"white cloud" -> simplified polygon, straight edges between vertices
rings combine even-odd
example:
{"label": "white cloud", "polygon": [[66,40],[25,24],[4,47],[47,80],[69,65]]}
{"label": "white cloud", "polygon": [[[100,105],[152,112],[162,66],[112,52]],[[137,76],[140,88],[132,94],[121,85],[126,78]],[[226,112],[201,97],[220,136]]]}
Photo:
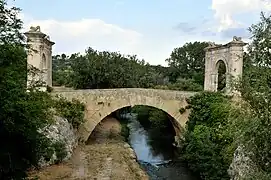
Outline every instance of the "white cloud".
{"label": "white cloud", "polygon": [[[243,24],[234,20],[234,14],[263,10],[271,10],[271,0],[266,1],[256,0],[212,0],[212,8],[215,12],[215,20],[210,20],[209,24],[201,27],[198,33],[194,34],[185,33],[177,34],[175,30],[170,31],[170,30],[158,32],[153,34],[144,34],[131,29],[124,28],[114,24],[110,24],[99,19],[91,19],[67,20],[67,21],[52,19],[41,20],[25,15],[20,15],[23,19],[26,32],[30,26],[40,26],[43,32],[50,36],[51,40],[56,43],[53,48],[53,54],[83,52],[88,46],[98,50],[102,50],[117,51],[123,54],[136,54],[139,58],[143,58],[148,62],[152,64],[159,64],[166,65],[165,59],[168,58],[173,48],[183,45],[186,42],[190,42],[203,40],[208,41],[214,41],[218,43],[226,43],[232,38],[227,35],[227,37],[221,35],[230,28],[239,28]],[[203,33],[204,31],[209,32],[209,34]],[[119,2],[124,2],[120,0]]]}
{"label": "white cloud", "polygon": [[212,0],[212,4],[211,9],[215,10],[215,17],[219,22],[218,32],[229,28],[236,28],[242,26],[242,23],[235,21],[233,18],[234,15],[245,13],[259,11],[270,11],[271,9],[271,1],[269,0]]}
{"label": "white cloud", "polygon": [[123,54],[138,55],[138,57],[144,59],[151,64],[157,64],[166,65],[165,59],[169,57],[172,50],[177,47],[182,46],[185,42],[200,41],[221,41],[219,37],[196,34],[184,34],[181,36],[174,33],[174,30],[167,32],[159,33],[156,35],[144,34],[130,29],[126,29],[116,25],[107,23],[99,19],[85,19],[70,21],[62,21],[53,19],[43,20],[38,20],[24,14],[20,15],[24,22],[24,31],[28,31],[30,26],[41,26],[41,31],[50,36],[50,39],[56,43],[53,47],[53,54],[59,54],[63,53],[68,54],[79,52],[83,53],[87,47],[91,47],[97,50],[103,51],[101,50],[117,51]]}
{"label": "white cloud", "polygon": [[146,35],[131,29],[123,28],[117,25],[107,23],[99,19],[85,19],[70,21],[54,20],[56,19],[39,20],[35,19],[30,16],[23,14],[19,14],[24,23],[24,31],[28,31],[31,26],[40,26],[42,32],[50,36],[50,39],[56,43],[53,47],[53,54],[59,54],[63,53],[68,54],[80,52],[83,54],[86,48],[90,47],[100,51],[106,50],[116,52],[127,55],[137,55],[141,59],[143,59],[151,64],[157,64],[166,65],[165,59],[169,57],[169,55],[173,48],[170,44],[171,43],[169,39],[165,42],[165,38],[157,39],[150,38]]}
{"label": "white cloud", "polygon": [[20,16],[23,17],[24,25],[24,30],[27,31],[30,26],[35,26],[39,25],[41,27],[41,31],[50,36],[50,39],[56,43],[54,46],[54,53],[69,53],[80,52],[84,51],[87,47],[91,47],[98,50],[103,50],[118,51],[129,54],[133,54],[137,53],[139,47],[142,42],[142,34],[133,30],[127,29],[122,28],[116,25],[109,24],[99,19],[83,19],[75,21],[58,21],[53,19],[49,20],[36,20],[30,17],[22,15]]}

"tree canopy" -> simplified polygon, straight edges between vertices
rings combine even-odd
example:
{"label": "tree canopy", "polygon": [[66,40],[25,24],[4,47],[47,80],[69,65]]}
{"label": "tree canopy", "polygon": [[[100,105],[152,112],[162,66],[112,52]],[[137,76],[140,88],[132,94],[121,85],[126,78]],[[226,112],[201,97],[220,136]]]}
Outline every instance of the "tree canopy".
{"label": "tree canopy", "polygon": [[[46,159],[52,155],[52,143],[41,131],[42,128],[53,122],[53,111],[50,110],[56,105],[61,103],[56,103],[47,92],[38,91],[32,87],[26,87],[28,70],[27,65],[27,56],[26,52],[28,48],[26,45],[24,37],[20,32],[22,31],[22,22],[18,17],[19,9],[14,7],[10,8],[7,5],[6,1],[2,0],[0,2],[0,90],[0,139],[1,143],[0,154],[0,179],[23,179],[27,176],[26,172],[29,168],[38,166],[39,160],[43,157]],[[70,103],[63,108],[63,104],[67,104],[67,102],[61,99],[62,110],[62,114],[68,111],[73,111],[68,108],[72,108],[77,113],[68,113],[80,118],[73,118],[70,123],[77,125],[77,124],[82,121],[82,107],[78,102]],[[54,108],[57,110],[61,108]]]}
{"label": "tree canopy", "polygon": [[197,41],[192,43],[190,42],[185,44],[181,47],[175,48],[172,52],[170,56],[166,61],[168,62],[169,67],[171,67],[172,71],[172,76],[174,76],[176,81],[178,76],[185,79],[194,79],[196,83],[203,85],[204,83],[204,75],[205,57],[205,53],[204,48],[208,46],[208,42],[197,42]]}

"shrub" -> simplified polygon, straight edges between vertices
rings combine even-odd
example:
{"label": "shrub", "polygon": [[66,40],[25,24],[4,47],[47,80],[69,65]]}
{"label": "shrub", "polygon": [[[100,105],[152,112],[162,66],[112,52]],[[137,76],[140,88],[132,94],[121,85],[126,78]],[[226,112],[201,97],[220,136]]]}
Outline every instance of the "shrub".
{"label": "shrub", "polygon": [[186,110],[185,108],[180,108],[179,111],[182,115]]}
{"label": "shrub", "polygon": [[49,93],[53,91],[53,88],[47,85],[46,88],[47,92],[49,92]]}
{"label": "shrub", "polygon": [[[229,100],[226,97],[219,93],[203,92],[192,97],[188,102],[192,109],[187,123],[186,130],[184,135],[185,139],[184,145],[182,147],[182,158],[187,161],[190,168],[195,172],[201,175],[202,179],[218,180],[225,179],[229,179],[228,175],[227,170],[231,162],[231,158],[233,157],[234,148],[232,148],[232,136],[228,134],[225,130],[227,126],[231,108]],[[230,154],[230,157],[227,155]]]}
{"label": "shrub", "polygon": [[56,163],[58,163],[62,162],[67,155],[66,146],[65,148],[65,143],[60,141],[53,143],[52,147],[53,147],[56,153],[57,160]]}
{"label": "shrub", "polygon": [[130,131],[129,133],[129,129],[127,125],[129,123],[126,121],[127,122],[121,121],[121,136],[124,137],[125,141],[128,142]]}
{"label": "shrub", "polygon": [[163,111],[162,110],[147,106],[136,106],[132,107],[132,112],[137,114],[137,119],[140,123],[147,131],[149,135],[148,143],[150,144],[154,153],[160,153],[155,151],[158,150],[164,150],[167,154],[169,151],[168,147],[172,146],[172,144],[174,141],[175,131],[174,129],[171,121],[174,121],[168,114]]}
{"label": "shrub", "polygon": [[128,119],[127,119],[124,117],[120,115],[123,114],[130,112],[130,107],[126,107],[121,109],[120,109],[116,111],[112,114],[113,116],[114,117],[119,120],[119,121],[121,125],[121,133],[120,133],[122,137],[123,137],[126,142],[128,142],[129,136],[130,134],[129,129],[127,125],[128,125]]}
{"label": "shrub", "polygon": [[57,96],[57,99],[54,100],[54,106],[61,117],[63,117],[67,119],[69,123],[71,123],[74,128],[77,129],[81,123],[82,124],[84,121],[84,112],[85,108],[84,104],[79,101],[75,99],[74,99],[71,101],[69,101],[65,98],[61,96]]}
{"label": "shrub", "polygon": [[137,115],[137,119],[144,128],[149,129],[151,125],[150,121],[149,120],[148,121],[150,112],[153,108],[151,107],[139,105],[135,105],[137,106],[132,107],[131,111],[132,113],[136,113]]}

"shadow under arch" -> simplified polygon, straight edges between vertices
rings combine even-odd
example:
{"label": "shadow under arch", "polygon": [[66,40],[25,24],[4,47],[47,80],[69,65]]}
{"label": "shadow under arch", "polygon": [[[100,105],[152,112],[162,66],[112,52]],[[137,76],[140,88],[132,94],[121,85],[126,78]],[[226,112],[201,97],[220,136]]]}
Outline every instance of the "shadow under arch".
{"label": "shadow under arch", "polygon": [[[169,159],[174,155],[175,149],[178,144],[176,144],[176,135],[181,132],[181,128],[176,120],[170,115],[166,112],[162,110],[155,107],[143,105],[137,105],[133,106],[126,106],[113,112],[100,121],[96,126],[90,135],[87,141],[86,140],[87,144],[95,142],[96,140],[101,141],[107,141],[104,139],[98,139],[100,138],[108,138],[114,141],[114,138],[118,139],[120,134],[116,136],[116,130],[115,128],[111,130],[107,128],[115,127],[116,120],[121,124],[123,123],[132,127],[132,139],[142,135],[142,133],[148,136],[147,141],[145,141],[148,145],[150,149],[152,155],[156,156],[160,156],[162,152],[164,158]],[[128,115],[131,113],[142,114],[136,117]],[[127,134],[125,134],[125,138],[128,138]],[[133,142],[137,144],[137,140]],[[141,132],[139,136],[138,132]],[[131,136],[130,132],[128,135]],[[155,122],[151,120],[157,121]],[[151,118],[152,120],[148,119]],[[125,140],[128,141],[128,139]]]}
{"label": "shadow under arch", "polygon": [[[168,119],[174,129],[174,131],[175,137],[179,133],[183,131],[183,129],[174,117],[173,118],[170,114],[163,110],[153,106],[143,105],[139,104],[141,105],[127,106],[125,106],[119,109],[118,109],[110,114],[108,116],[116,116],[118,118],[122,118],[117,116],[119,116],[119,114],[116,114],[120,112],[120,110],[123,110],[123,113],[125,113],[124,109],[127,109],[126,113],[130,113],[132,108],[135,108],[137,106],[142,106],[143,108],[147,108],[155,110],[158,110],[162,112],[166,115],[166,119]],[[103,121],[107,116],[105,118],[100,121]]]}
{"label": "shadow under arch", "polygon": [[[88,112],[86,112],[86,117],[87,121],[79,128],[79,134],[81,135],[80,140],[82,142],[86,142],[89,138],[92,132],[99,123],[108,116],[112,113],[118,111],[118,110],[126,107],[141,106],[145,106],[150,107],[161,110],[162,111],[168,115],[174,129],[176,136],[176,138],[180,136],[183,132],[183,128],[185,124],[188,119],[188,117],[190,110],[187,109],[184,113],[180,113],[178,108],[176,113],[176,108],[175,109],[171,109],[172,106],[176,107],[176,102],[168,105],[157,105],[157,103],[145,103],[141,102],[135,103],[129,103],[132,101],[127,101],[126,103],[122,103],[120,104],[116,102],[114,103],[119,105],[110,104],[107,104],[107,107],[103,108],[103,110],[99,112],[97,112],[89,117]],[[182,105],[178,105],[177,107],[181,107],[184,108],[188,104],[186,103]],[[154,101],[150,101],[148,102],[152,102]]]}

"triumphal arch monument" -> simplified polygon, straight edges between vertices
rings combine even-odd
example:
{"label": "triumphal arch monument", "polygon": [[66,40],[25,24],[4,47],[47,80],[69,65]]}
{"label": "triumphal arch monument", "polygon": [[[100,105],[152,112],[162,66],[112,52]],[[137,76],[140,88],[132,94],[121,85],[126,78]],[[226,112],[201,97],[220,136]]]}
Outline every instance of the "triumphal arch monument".
{"label": "triumphal arch monument", "polygon": [[219,73],[219,66],[220,64],[224,64],[225,70],[225,93],[230,93],[234,91],[232,86],[233,80],[236,80],[242,77],[243,67],[243,61],[244,51],[243,47],[248,43],[243,42],[241,38],[242,37],[238,37],[234,36],[232,41],[228,43],[223,45],[221,44],[209,43],[209,46],[205,48],[206,53],[205,56],[205,71],[204,90],[209,91],[218,91],[219,81],[219,77],[218,79]]}

